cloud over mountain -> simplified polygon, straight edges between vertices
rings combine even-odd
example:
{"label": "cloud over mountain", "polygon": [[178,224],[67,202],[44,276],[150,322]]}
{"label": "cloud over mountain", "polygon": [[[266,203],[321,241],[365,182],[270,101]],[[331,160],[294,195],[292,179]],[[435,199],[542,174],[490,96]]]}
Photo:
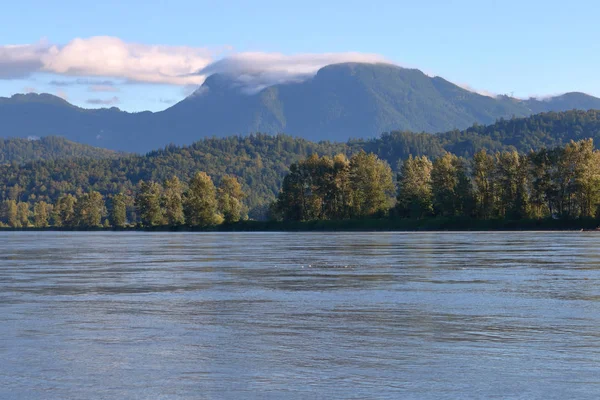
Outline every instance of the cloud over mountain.
{"label": "cloud over mountain", "polygon": [[[33,44],[17,45],[0,45],[0,79],[20,79],[29,77],[37,72],[49,73],[63,77],[50,80],[49,85],[60,87],[85,84],[90,92],[117,92],[122,84],[130,82],[162,84],[180,86],[185,96],[206,93],[196,89],[212,74],[227,75],[229,84],[248,94],[253,94],[272,85],[304,81],[316,74],[318,70],[328,65],[352,62],[374,64],[391,62],[381,55],[355,52],[335,53],[311,53],[287,55],[280,53],[254,52],[235,52],[230,49],[225,53],[221,50],[204,47],[153,45],[126,42],[120,38],[107,36],[99,36],[87,38],[76,38],[63,45],[51,43],[45,39]],[[460,86],[472,92],[491,97],[496,95],[464,84]]]}
{"label": "cloud over mountain", "polygon": [[[196,86],[202,84],[207,76],[216,73],[221,73],[234,76],[237,83],[249,92],[254,92],[272,84],[300,81],[315,74],[322,67],[331,64],[346,62],[364,62],[368,63],[387,62],[385,58],[375,54],[349,53],[331,53],[286,55],[278,53],[252,52],[235,53],[219,59],[219,52],[205,47],[151,45],[126,42],[117,37],[100,36],[88,38],[77,38],[64,45],[53,44],[43,39],[40,43],[20,45],[0,45],[0,79],[10,79],[25,78],[36,72],[46,72],[64,76],[115,78],[135,82],[167,84],[182,86]],[[80,78],[74,81],[54,80],[49,83],[56,86],[71,86],[87,79]]]}
{"label": "cloud over mountain", "polygon": [[286,55],[279,53],[245,52],[233,55],[214,62],[198,72],[199,75],[206,76],[218,73],[230,76],[247,92],[253,93],[271,85],[292,82],[300,82],[314,75],[320,69],[326,65],[349,62],[372,63],[390,63],[385,58],[379,55],[350,52],[346,53],[331,53]]}
{"label": "cloud over mountain", "polygon": [[184,46],[171,46],[128,43],[116,37],[101,36],[84,39],[77,38],[62,46],[42,41],[36,44],[0,46],[0,79],[12,79],[26,77],[36,72],[48,72],[68,76],[90,76],[113,77],[137,82],[158,83],[179,85],[203,83],[203,78],[193,74],[208,65],[213,59],[213,55],[209,49]]}

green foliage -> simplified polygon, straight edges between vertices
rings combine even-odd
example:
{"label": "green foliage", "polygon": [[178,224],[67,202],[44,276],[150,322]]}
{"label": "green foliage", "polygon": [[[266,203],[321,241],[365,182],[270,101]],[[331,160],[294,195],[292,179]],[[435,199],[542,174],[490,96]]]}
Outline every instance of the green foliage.
{"label": "green foliage", "polygon": [[[311,142],[284,135],[270,136],[261,134],[239,137],[206,139],[185,147],[169,146],[142,156],[124,155],[117,158],[77,158],[36,161],[20,164],[0,165],[0,201],[9,200],[33,203],[40,201],[58,205],[58,199],[67,195],[77,196],[92,191],[98,191],[107,199],[120,193],[132,200],[141,181],[163,182],[176,176],[184,185],[199,171],[205,171],[218,186],[226,174],[237,178],[247,196],[240,201],[251,219],[265,219],[270,204],[276,199],[291,165],[311,155],[349,157],[362,151],[373,153],[390,165],[403,165],[397,160],[406,160],[411,154],[416,157],[425,155],[432,161],[448,152],[464,158],[474,157],[470,166],[473,171],[473,199],[476,215],[483,218],[493,218],[502,213],[497,204],[502,188],[490,186],[496,163],[494,153],[517,151],[521,154],[567,144],[572,139],[594,138],[600,142],[600,111],[571,111],[561,113],[547,113],[523,119],[501,120],[490,126],[475,126],[464,131],[453,131],[436,135],[405,132],[392,132],[370,140],[354,140],[347,143]],[[520,202],[529,202],[527,213],[534,215],[556,214],[556,207],[569,209],[568,204],[550,203],[545,199],[563,186],[550,185],[556,172],[559,152],[549,150],[539,156],[541,160],[528,166],[541,170],[533,178],[527,193],[519,189]],[[332,169],[328,201],[323,205],[313,204],[316,215],[324,214],[329,218],[349,218],[343,213],[352,209],[355,216],[362,214],[345,205],[358,203],[348,197],[349,190],[350,164],[342,159],[318,167]],[[166,187],[160,202],[166,213],[169,225],[181,220],[176,192],[172,205],[167,206]],[[131,200],[127,200],[127,220],[133,222],[139,219]],[[61,206],[51,214],[54,225],[63,226],[62,219],[53,219],[60,214]],[[475,155],[481,149],[487,149],[487,156]],[[306,199],[304,206],[309,213],[310,199]],[[595,210],[586,209],[585,214],[594,214]],[[570,177],[564,184],[575,185],[572,181]],[[73,226],[73,221],[68,221],[64,226]],[[585,183],[579,178],[579,186]],[[571,190],[567,185],[562,190]]]}
{"label": "green foliage", "polygon": [[[471,170],[469,174],[462,159],[448,153],[434,161],[429,187],[433,193],[434,215],[441,217],[475,217],[479,219],[493,219],[521,220],[535,218],[589,218],[597,215],[600,205],[600,151],[594,150],[592,139],[575,142],[549,150],[544,149],[524,155],[513,151],[496,152],[493,156],[484,151],[477,152],[471,161]],[[419,202],[410,195],[416,193],[415,184],[409,179],[416,160],[411,157],[403,163],[399,186],[397,214],[404,217],[413,216],[409,212],[409,204]],[[420,189],[422,202],[427,202],[430,197],[428,190]]]}
{"label": "green foliage", "polygon": [[282,219],[301,221],[354,218],[385,214],[389,210],[394,187],[391,169],[386,163],[380,160],[373,154],[367,154],[361,151],[350,158],[349,162],[342,154],[332,158],[324,156],[320,157],[314,155],[291,166],[290,172],[285,178],[276,204],[275,211]]}
{"label": "green foliage", "polygon": [[48,136],[39,139],[33,140],[22,138],[0,139],[0,164],[19,163],[41,160],[50,160],[72,158],[113,158],[121,155],[114,151],[82,144],[76,143],[60,137]]}
{"label": "green foliage", "polygon": [[135,199],[135,205],[139,215],[142,225],[146,227],[161,225],[165,224],[164,211],[161,205],[162,188],[158,183],[141,181],[139,185],[139,190]]}
{"label": "green foliage", "polygon": [[112,196],[110,215],[110,223],[115,227],[124,227],[127,222],[127,205],[125,195],[121,193]]}
{"label": "green foliage", "polygon": [[350,160],[350,168],[349,175],[351,195],[351,216],[359,218],[376,215],[382,215],[386,214],[393,204],[393,200],[395,189],[391,167],[386,162],[381,160],[373,153],[368,154],[363,151],[354,155]]}
{"label": "green foliage", "polygon": [[182,197],[183,191],[183,187],[177,176],[172,177],[164,182],[162,205],[163,204],[165,218],[168,225],[173,226],[184,224],[184,215]]}
{"label": "green foliage", "polygon": [[433,211],[431,181],[431,175],[433,167],[432,163],[426,156],[414,157],[411,155],[402,163],[398,177],[398,192],[396,208],[396,214],[401,217],[408,218],[422,218],[431,215]]}
{"label": "green foliage", "polygon": [[53,204],[62,195],[80,193],[95,190],[107,197],[120,193],[133,197],[140,180],[162,182],[175,176],[185,183],[198,171],[204,171],[219,183],[224,175],[236,176],[247,194],[243,201],[252,218],[262,218],[265,214],[265,206],[273,200],[280,188],[283,177],[287,172],[289,165],[313,153],[327,155],[350,152],[345,144],[313,143],[283,135],[271,136],[258,134],[245,137],[231,137],[223,139],[207,139],[185,147],[170,146],[143,156],[126,156],[116,159],[94,159],[86,158],[63,160],[38,161],[19,165],[0,166],[0,200],[9,199],[33,201],[33,197]]}
{"label": "green foliage", "polygon": [[455,155],[446,152],[442,157],[437,158],[433,164],[431,175],[431,180],[433,195],[433,205],[435,214],[446,217],[450,217],[460,215],[469,215],[472,192],[471,183],[467,176],[466,168],[462,160]]}
{"label": "green foliage", "polygon": [[232,223],[237,222],[245,217],[243,214],[243,206],[242,201],[245,195],[240,184],[236,178],[232,176],[227,175],[222,178],[221,183],[217,191],[218,208],[219,212],[223,217],[225,223]]}
{"label": "green foliage", "polygon": [[49,220],[51,209],[50,205],[44,201],[39,202],[35,203],[34,210],[34,226],[38,228],[44,228],[49,226]]}
{"label": "green foliage", "polygon": [[471,161],[472,169],[472,177],[473,191],[475,206],[475,217],[483,219],[488,219],[494,217],[494,212],[495,198],[496,194],[494,177],[495,167],[495,160],[493,156],[489,154],[483,149],[474,155]]}
{"label": "green foliage", "polygon": [[[3,131],[12,136],[25,137],[30,135],[45,136],[59,133],[68,139],[93,145],[140,153],[164,146],[167,139],[177,144],[187,144],[207,134],[221,137],[252,132],[263,132],[273,134],[284,132],[312,140],[346,141],[352,137],[372,138],[383,132],[402,130],[435,133],[457,128],[464,129],[474,123],[490,124],[500,118],[522,117],[541,112],[577,109],[600,109],[600,99],[580,93],[571,93],[545,101],[516,99],[506,96],[488,97],[469,91],[439,77],[430,77],[418,70],[382,64],[345,63],[325,66],[313,77],[302,82],[272,85],[252,94],[240,87],[240,83],[222,74],[210,75],[197,93],[159,113],[128,113],[115,108],[94,110],[75,107],[58,97],[46,94],[16,95],[10,98],[0,98],[0,119],[3,125]],[[460,148],[447,150],[461,157],[466,149],[472,153],[482,148],[467,149],[462,143],[456,143]],[[491,151],[502,150],[486,146]],[[492,137],[487,144],[496,143]]]}
{"label": "green foliage", "polygon": [[79,227],[101,227],[102,217],[106,215],[106,211],[104,199],[100,193],[95,191],[91,191],[84,194],[78,198],[75,204],[75,225]]}
{"label": "green foliage", "polygon": [[189,187],[184,196],[184,212],[186,219],[186,223],[189,225],[204,227],[218,224],[220,222],[217,213],[217,207],[216,190],[211,178],[204,172],[199,172],[189,181]]}
{"label": "green foliage", "polygon": [[76,197],[70,194],[65,195],[61,195],[57,200],[53,212],[53,225],[57,227],[73,227],[76,225],[75,212],[75,206],[77,202]]}
{"label": "green foliage", "polygon": [[30,207],[29,203],[23,202],[19,202],[17,205],[17,227],[29,227],[30,223]]}
{"label": "green foliage", "polygon": [[19,221],[17,217],[17,202],[13,199],[5,200],[2,205],[2,218],[6,224],[10,227],[20,227]]}

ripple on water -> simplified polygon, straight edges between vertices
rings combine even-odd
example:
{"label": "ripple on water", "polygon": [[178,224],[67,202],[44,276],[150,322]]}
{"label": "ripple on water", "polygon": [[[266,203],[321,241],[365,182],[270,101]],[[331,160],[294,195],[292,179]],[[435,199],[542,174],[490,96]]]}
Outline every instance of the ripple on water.
{"label": "ripple on water", "polygon": [[422,398],[600,398],[600,270],[599,235],[555,232],[445,233],[218,233],[196,234],[1,232],[0,241],[0,398],[56,399],[71,398]]}

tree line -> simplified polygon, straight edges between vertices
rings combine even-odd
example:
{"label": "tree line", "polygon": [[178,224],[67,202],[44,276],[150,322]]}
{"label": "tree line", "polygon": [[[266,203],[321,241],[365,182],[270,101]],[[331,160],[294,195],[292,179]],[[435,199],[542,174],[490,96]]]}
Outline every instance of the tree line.
{"label": "tree line", "polygon": [[[250,218],[263,219],[267,217],[269,205],[277,196],[290,165],[313,154],[333,156],[341,153],[348,157],[360,152],[373,153],[386,162],[397,172],[398,168],[397,160],[424,155],[435,160],[447,152],[469,159],[483,148],[492,153],[517,150],[521,153],[568,144],[570,140],[589,138],[600,140],[600,111],[589,110],[539,114],[530,117],[501,120],[492,125],[484,126],[477,125],[463,131],[453,131],[435,135],[424,133],[392,132],[367,140],[352,140],[347,143],[313,142],[285,135],[255,135],[204,139],[188,146],[169,146],[144,155],[125,155],[80,145],[57,138],[30,141],[14,139],[0,142],[0,201],[11,200],[33,204],[40,201],[54,204],[60,196],[71,194],[76,196],[96,190],[109,202],[112,197],[121,193],[133,196],[142,180],[161,182],[174,176],[185,182],[189,181],[197,171],[205,171],[218,184],[224,175],[237,176],[247,194],[245,200]],[[51,159],[41,161],[42,155]]]}
{"label": "tree line", "polygon": [[[127,199],[127,222],[137,223],[139,219],[135,204],[135,197],[142,182],[163,182],[175,176],[182,182],[188,183],[198,171],[205,171],[218,187],[225,175],[236,176],[246,194],[243,200],[250,218],[259,220],[268,218],[269,210],[275,218],[283,218],[271,204],[277,197],[290,166],[314,154],[333,158],[338,153],[349,159],[360,152],[373,153],[392,167],[392,182],[403,166],[398,160],[426,156],[432,163],[447,153],[455,154],[465,165],[469,180],[473,182],[471,159],[484,148],[493,157],[498,153],[517,151],[522,154],[565,145],[571,140],[589,138],[600,139],[600,111],[589,110],[539,114],[530,117],[501,120],[490,126],[474,126],[463,131],[455,131],[433,135],[424,133],[390,132],[369,140],[352,140],[347,143],[313,142],[284,135],[255,135],[204,139],[188,146],[168,146],[145,155],[101,154],[90,148],[80,149],[58,138],[37,141],[7,140],[0,147],[4,162],[0,160],[0,203],[10,200],[29,204],[29,218],[33,221],[34,206],[41,201],[54,207],[60,198],[70,195],[77,198],[93,192],[99,192],[106,202],[107,212],[101,218],[111,224],[110,214],[113,198],[121,194]],[[341,212],[342,218],[353,218],[360,214],[353,205],[352,211]],[[501,210],[487,213],[492,218],[497,218],[505,212]],[[40,154],[51,154],[51,160],[39,160]],[[401,216],[402,212],[393,207],[391,214]],[[329,212],[328,218],[338,218],[339,214]],[[392,195],[388,199],[392,204],[397,196]],[[555,212],[553,203],[552,215],[558,215],[563,212]],[[435,209],[432,215],[441,215]]]}
{"label": "tree line", "polygon": [[594,149],[592,138],[557,147],[521,154],[516,151],[500,151],[493,153],[481,150],[468,159],[447,152],[432,160],[426,156],[410,156],[399,163],[395,188],[391,167],[373,154],[359,153],[348,159],[343,155],[332,157],[311,157],[293,164],[283,182],[282,189],[272,208],[274,219],[300,221],[335,219],[347,219],[387,215],[392,218],[462,217],[482,219],[506,219],[577,218],[600,217],[600,152]]}
{"label": "tree line", "polygon": [[204,139],[188,146],[171,146],[143,155],[122,155],[104,158],[90,157],[41,160],[22,163],[0,164],[0,201],[11,200],[34,203],[42,200],[54,204],[59,197],[68,194],[76,195],[96,190],[108,200],[119,193],[134,195],[141,181],[163,182],[175,175],[183,182],[187,182],[199,171],[205,171],[218,186],[225,175],[236,176],[247,195],[244,200],[252,217],[258,219],[264,218],[269,204],[275,197],[280,188],[281,182],[290,164],[315,153],[322,154],[334,154],[348,151],[346,144],[315,143],[285,135],[272,135],[256,134],[243,137],[214,138]]}
{"label": "tree line", "polygon": [[[586,139],[551,149],[543,149],[523,154],[513,151],[489,152],[483,149],[467,159],[447,152],[436,158],[411,155],[399,162],[396,177],[387,161],[381,159],[375,154],[361,151],[352,155],[319,156],[315,154],[292,164],[284,178],[277,199],[270,207],[270,218],[286,221],[342,220],[381,217],[420,219],[434,217],[463,217],[479,219],[504,219],[583,218],[600,217],[600,151],[594,149],[593,139]],[[237,178],[230,175],[223,176],[217,188],[206,172],[198,172],[185,184],[175,175],[159,183],[153,180],[140,181],[133,193],[118,193],[105,198],[99,191],[60,195],[54,203],[39,199],[25,202],[10,198],[3,201],[0,208],[0,226],[17,228],[30,227],[57,227],[74,228],[138,226],[145,227],[181,225],[203,227],[236,222],[247,218],[246,194]],[[16,186],[9,195],[18,198],[20,188]]]}
{"label": "tree line", "polygon": [[237,179],[229,174],[223,177],[219,186],[215,187],[211,177],[204,172],[197,172],[185,186],[175,175],[161,184],[154,181],[140,181],[134,196],[124,193],[118,193],[106,199],[97,190],[77,195],[69,194],[62,195],[53,203],[44,200],[23,202],[12,199],[4,200],[0,205],[0,227],[23,228],[86,228],[109,227],[121,228],[129,226],[143,227],[184,225],[203,227],[236,222],[247,217],[247,210],[243,203],[246,195]]}

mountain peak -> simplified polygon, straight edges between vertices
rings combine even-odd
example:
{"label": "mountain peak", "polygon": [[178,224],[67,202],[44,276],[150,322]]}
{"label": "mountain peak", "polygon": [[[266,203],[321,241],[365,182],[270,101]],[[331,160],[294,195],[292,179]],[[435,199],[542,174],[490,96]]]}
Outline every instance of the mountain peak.
{"label": "mountain peak", "polygon": [[213,89],[219,89],[217,90],[227,89],[231,88],[235,81],[233,76],[222,73],[216,73],[207,77],[201,87],[207,87]]}
{"label": "mountain peak", "polygon": [[84,110],[73,106],[57,96],[31,94],[0,98],[0,118],[9,134],[24,137],[30,136],[61,135],[70,139],[124,150],[143,151],[162,146],[169,142],[187,144],[202,137],[238,135],[260,132],[272,134],[285,133],[317,141],[345,141],[352,137],[376,137],[382,133],[397,130],[435,133],[467,128],[476,123],[482,125],[490,124],[501,118],[522,117],[541,112],[552,111],[600,109],[600,99],[580,93],[571,93],[544,100],[519,100],[506,96],[486,97],[460,87],[442,78],[433,78],[416,69],[409,69],[386,63],[373,64],[352,62],[332,64],[319,69],[316,74],[292,75],[275,70],[259,71],[250,69],[240,74],[214,73],[188,98],[159,113],[124,113],[115,108],[103,110]]}
{"label": "mountain peak", "polygon": [[25,94],[15,94],[8,98],[0,98],[0,102],[7,103],[9,102],[14,103],[39,103],[48,104],[63,105],[67,105],[71,107],[76,107],[71,104],[62,98],[51,94],[45,93],[38,94],[36,93],[29,93]]}
{"label": "mountain peak", "polygon": [[233,75],[221,73],[215,73],[208,76],[205,80],[202,85],[197,88],[193,93],[187,97],[190,99],[208,94],[210,92],[211,94],[224,93],[233,93],[240,92],[243,86]]}

